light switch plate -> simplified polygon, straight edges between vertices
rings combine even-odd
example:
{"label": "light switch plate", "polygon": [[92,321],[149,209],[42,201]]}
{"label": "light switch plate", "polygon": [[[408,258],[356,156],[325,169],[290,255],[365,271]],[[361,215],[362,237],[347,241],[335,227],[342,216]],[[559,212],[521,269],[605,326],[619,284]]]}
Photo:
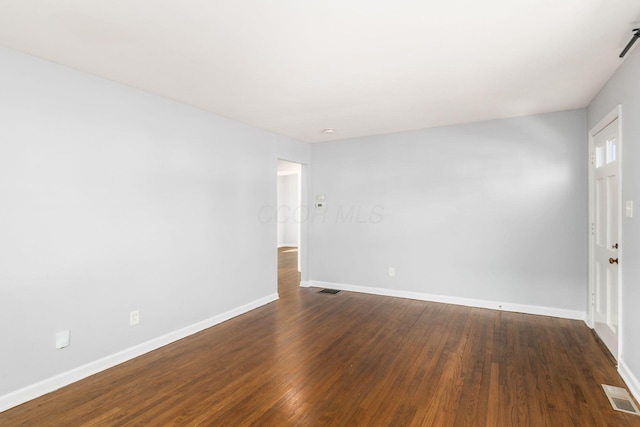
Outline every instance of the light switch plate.
{"label": "light switch plate", "polygon": [[632,218],[633,216],[633,201],[629,200],[630,201],[626,201],[626,217],[628,218]]}

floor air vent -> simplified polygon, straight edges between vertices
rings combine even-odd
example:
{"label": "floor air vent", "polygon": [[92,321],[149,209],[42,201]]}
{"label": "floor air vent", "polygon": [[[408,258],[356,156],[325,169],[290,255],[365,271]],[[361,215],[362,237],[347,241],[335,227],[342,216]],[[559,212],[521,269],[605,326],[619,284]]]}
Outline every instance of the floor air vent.
{"label": "floor air vent", "polygon": [[602,386],[614,410],[632,414],[636,415],[640,415],[640,412],[628,392],[623,388],[616,387],[602,384]]}
{"label": "floor air vent", "polygon": [[323,289],[318,293],[335,294],[336,294],[340,292],[340,290],[330,289]]}

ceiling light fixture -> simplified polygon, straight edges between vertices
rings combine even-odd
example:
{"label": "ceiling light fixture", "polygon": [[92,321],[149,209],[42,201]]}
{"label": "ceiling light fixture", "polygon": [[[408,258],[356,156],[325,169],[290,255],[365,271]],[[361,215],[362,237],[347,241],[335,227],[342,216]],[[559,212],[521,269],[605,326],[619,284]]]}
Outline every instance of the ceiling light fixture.
{"label": "ceiling light fixture", "polygon": [[325,128],[322,132],[325,134],[331,134],[335,133],[335,129],[333,128]]}
{"label": "ceiling light fixture", "polygon": [[628,43],[622,52],[618,57],[623,58],[640,36],[640,28],[637,28],[632,30],[634,34],[632,38]]}

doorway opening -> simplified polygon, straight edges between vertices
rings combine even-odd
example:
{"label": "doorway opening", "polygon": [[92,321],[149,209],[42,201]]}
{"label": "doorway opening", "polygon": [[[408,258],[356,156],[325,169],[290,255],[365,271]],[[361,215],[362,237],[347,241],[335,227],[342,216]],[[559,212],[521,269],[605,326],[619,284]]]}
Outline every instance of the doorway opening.
{"label": "doorway opening", "polygon": [[297,294],[299,286],[302,267],[301,263],[302,221],[302,164],[278,159],[277,193],[277,237],[278,259],[278,293],[281,298]]}

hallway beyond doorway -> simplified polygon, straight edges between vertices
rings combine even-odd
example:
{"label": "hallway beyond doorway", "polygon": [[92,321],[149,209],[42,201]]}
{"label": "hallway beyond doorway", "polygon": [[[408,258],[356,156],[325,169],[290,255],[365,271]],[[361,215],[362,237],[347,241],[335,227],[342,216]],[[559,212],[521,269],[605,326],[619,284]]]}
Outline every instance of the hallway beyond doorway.
{"label": "hallway beyond doorway", "polygon": [[294,247],[282,247],[278,249],[278,293],[280,298],[286,298],[297,297],[300,283],[300,273],[298,270],[298,248]]}

